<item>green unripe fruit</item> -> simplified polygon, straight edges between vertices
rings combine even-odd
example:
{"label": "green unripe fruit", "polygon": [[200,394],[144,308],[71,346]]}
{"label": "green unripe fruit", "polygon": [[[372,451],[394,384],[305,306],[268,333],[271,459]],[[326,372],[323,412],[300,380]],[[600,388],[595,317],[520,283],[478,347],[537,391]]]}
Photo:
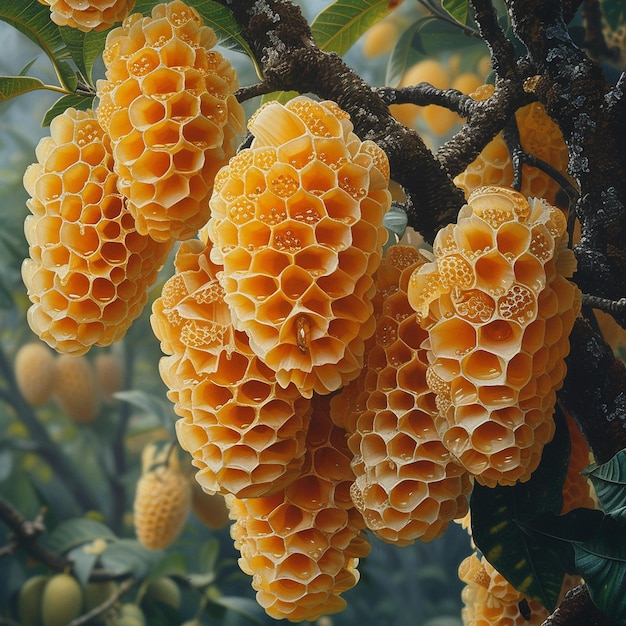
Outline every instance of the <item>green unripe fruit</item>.
{"label": "green unripe fruit", "polygon": [[164,576],[156,579],[150,582],[146,590],[144,598],[147,600],[160,602],[169,606],[175,609],[179,609],[181,604],[181,593],[179,588],[172,578]]}
{"label": "green unripe fruit", "polygon": [[146,624],[145,620],[143,617],[140,619],[128,616],[121,616],[113,622],[112,621],[112,626],[145,626]]}
{"label": "green unripe fruit", "polygon": [[144,614],[140,607],[132,603],[124,603],[120,608],[118,620],[113,622],[113,626],[146,626],[146,622]]}
{"label": "green unripe fruit", "polygon": [[57,574],[50,578],[44,589],[42,600],[42,620],[43,626],[65,626],[81,614],[83,602],[82,589],[77,580],[73,577],[67,574]]}
{"label": "green unripe fruit", "polygon": [[[101,605],[111,598],[117,592],[118,586],[115,581],[107,581],[103,582],[93,582],[87,583],[84,590],[85,606],[85,611],[88,612]],[[106,617],[112,609],[110,609],[103,612],[94,620],[94,624],[106,621]]]}
{"label": "green unripe fruit", "polygon": [[18,613],[21,626],[42,626],[42,601],[44,589],[50,577],[42,575],[37,575],[27,580],[20,589],[18,597]]}

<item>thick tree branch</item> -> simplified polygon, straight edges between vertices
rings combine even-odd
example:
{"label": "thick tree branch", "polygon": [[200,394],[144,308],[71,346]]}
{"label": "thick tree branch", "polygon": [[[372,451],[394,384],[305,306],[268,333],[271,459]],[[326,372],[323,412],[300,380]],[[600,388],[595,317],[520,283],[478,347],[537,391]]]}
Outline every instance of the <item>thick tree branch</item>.
{"label": "thick tree branch", "polygon": [[440,228],[456,219],[458,211],[464,201],[462,192],[455,187],[445,169],[426,146],[417,133],[398,123],[392,116],[385,101],[347,65],[339,55],[322,51],[314,43],[308,23],[297,6],[287,0],[260,0],[254,1],[233,0],[224,3],[230,8],[259,64],[267,85],[273,90],[293,90],[303,93],[312,93],[324,99],[332,100],[350,114],[356,132],[360,138],[373,140],[384,149],[389,158],[392,178],[402,185],[411,198],[409,213],[410,225],[423,234],[426,240],[431,241]]}

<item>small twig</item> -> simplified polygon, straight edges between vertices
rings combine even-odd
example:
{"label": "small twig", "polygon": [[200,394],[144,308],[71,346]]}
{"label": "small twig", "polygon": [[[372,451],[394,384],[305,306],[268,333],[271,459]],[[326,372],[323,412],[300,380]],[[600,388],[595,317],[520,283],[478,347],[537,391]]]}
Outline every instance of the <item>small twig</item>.
{"label": "small twig", "polygon": [[621,298],[618,300],[612,300],[589,294],[582,294],[582,303],[593,308],[602,310],[608,313],[615,314],[620,314],[626,312],[626,297]]}
{"label": "small twig", "polygon": [[106,601],[90,610],[90,611],[69,622],[68,626],[80,626],[88,623],[93,619],[100,615],[115,605],[119,598],[132,588],[138,581],[134,578],[130,578],[120,583],[117,589]]}
{"label": "small twig", "polygon": [[251,85],[242,87],[235,92],[235,96],[240,103],[261,95],[265,95],[275,90],[269,83],[264,81]]}

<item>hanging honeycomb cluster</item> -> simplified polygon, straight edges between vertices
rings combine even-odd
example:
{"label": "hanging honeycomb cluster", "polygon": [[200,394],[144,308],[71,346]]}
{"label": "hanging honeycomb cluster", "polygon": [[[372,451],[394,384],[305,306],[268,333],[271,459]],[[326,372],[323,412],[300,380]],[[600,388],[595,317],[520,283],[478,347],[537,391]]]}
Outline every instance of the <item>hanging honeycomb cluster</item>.
{"label": "hanging honeycomb cluster", "polygon": [[70,108],[51,122],[49,137],[42,138],[36,149],[37,162],[28,167],[24,176],[24,185],[31,198],[26,202],[32,214],[26,218],[24,228],[29,247],[29,257],[23,263],[22,274],[32,305],[28,311],[28,324],[41,339],[60,352],[81,355],[94,345],[108,345],[122,338],[130,325],[140,314],[147,300],[148,292],[166,258],[170,248],[138,233],[132,215],[127,211],[123,197],[118,193],[109,140],[95,118],[93,111],[80,111]]}
{"label": "hanging honeycomb cluster", "polygon": [[284,388],[278,386],[274,374],[250,349],[246,335],[232,328],[231,315],[216,277],[217,267],[209,260],[210,247],[198,240],[189,240],[181,244],[175,260],[175,273],[165,284],[161,295],[153,305],[152,326],[164,352],[172,356],[161,358],[160,371],[180,419],[176,424],[177,436],[182,447],[193,455],[193,465],[199,468],[196,478],[206,492],[235,494],[239,497],[255,497],[278,490],[296,477],[304,460],[305,434],[310,413],[310,402],[301,396],[294,384]]}
{"label": "hanging honeycomb cluster", "polygon": [[129,209],[137,221],[138,231],[160,241],[193,237],[209,216],[208,202],[216,172],[235,152],[235,137],[243,130],[244,111],[232,93],[239,87],[234,67],[219,53],[211,48],[218,42],[214,31],[203,23],[197,11],[178,0],[155,6],[150,17],[133,14],[108,34],[103,58],[106,66],[106,80],[98,81],[98,119],[111,137],[120,190],[129,200]]}
{"label": "hanging honeycomb cluster", "polygon": [[166,447],[156,444],[150,444],[142,451],[142,472],[137,484],[134,502],[134,523],[137,540],[146,548],[152,550],[162,550],[170,546],[180,535],[191,509],[191,485],[187,476],[181,470],[176,451],[170,444]]}
{"label": "hanging honeycomb cluster", "polygon": [[248,125],[254,137],[250,148],[240,151],[217,176],[207,233],[214,243],[212,259],[225,267],[219,278],[239,329],[245,331],[256,354],[275,371],[280,386],[295,382],[303,395],[332,392],[356,377],[362,366],[364,342],[375,330],[370,299],[374,288],[372,276],[379,264],[386,233],[381,221],[390,204],[388,159],[383,151],[371,141],[361,142],[353,132],[349,116],[331,102],[317,102],[300,95],[285,105],[273,101],[258,110]]}
{"label": "hanging honeycomb cluster", "polygon": [[415,313],[408,302],[407,285],[413,270],[427,261],[413,246],[391,246],[378,269],[377,292],[383,296],[375,334],[367,349],[365,367],[361,376],[354,382],[360,391],[355,398],[345,426],[349,434],[348,444],[354,456],[352,463],[355,479],[351,492],[354,503],[361,512],[369,529],[384,540],[399,545],[407,545],[417,539],[428,541],[442,534],[451,519],[463,516],[467,510],[467,498],[471,485],[468,473],[452,457],[441,441],[432,417],[435,407],[434,394],[428,389],[426,352],[419,347],[428,334],[416,324]]}
{"label": "hanging honeycomb cluster", "polygon": [[542,200],[527,200],[519,193],[506,188],[486,187],[475,191],[461,211],[456,225],[450,225],[439,232],[434,243],[435,262],[421,266],[413,273],[408,287],[409,299],[422,326],[428,330],[428,385],[436,394],[436,425],[446,447],[479,482],[488,486],[514,484],[528,479],[539,463],[543,447],[553,437],[555,392],[561,386],[565,373],[564,358],[569,350],[568,336],[580,305],[578,289],[563,277],[571,274],[575,265],[573,255],[564,245],[565,218],[562,213]]}
{"label": "hanging honeycomb cluster", "polygon": [[257,600],[271,617],[298,622],[302,620],[314,620],[321,615],[335,613],[344,609],[346,604],[340,594],[354,586],[359,579],[358,560],[369,553],[369,544],[360,532],[363,527],[362,517],[354,507],[349,492],[353,477],[350,465],[350,454],[345,441],[345,432],[332,423],[329,416],[328,396],[314,396],[312,421],[307,436],[306,459],[300,475],[288,486],[274,495],[257,498],[242,499],[226,496],[232,520],[231,534],[241,554],[239,562],[242,570],[253,577],[252,584],[257,593]]}
{"label": "hanging honeycomb cluster", "polygon": [[[569,159],[568,150],[560,130],[547,114],[543,105],[537,101],[518,109],[514,116],[518,128],[521,147],[527,154],[531,154],[551,166],[566,178]],[[454,179],[455,184],[463,189],[467,198],[477,188],[488,185],[501,186],[511,186],[513,182],[513,167],[510,152],[500,132],[492,141],[488,143],[479,155],[465,170]],[[550,204],[555,204],[560,187],[559,183],[541,169],[522,163],[522,172],[521,193],[527,197],[545,198]],[[492,95],[494,89],[492,85],[484,85],[471,95],[475,100],[485,100]]]}
{"label": "hanging honeycomb cluster", "polygon": [[462,561],[459,567],[459,577],[466,585],[462,592],[462,599],[465,605],[462,611],[463,626],[540,626],[549,615],[548,611],[537,602],[526,597],[519,592],[494,569],[489,562],[473,553]]}
{"label": "hanging honeycomb cluster", "polygon": [[99,31],[104,30],[125,19],[135,5],[135,0],[39,0],[40,3],[51,7],[51,20],[58,25],[76,28],[84,32],[94,30]]}

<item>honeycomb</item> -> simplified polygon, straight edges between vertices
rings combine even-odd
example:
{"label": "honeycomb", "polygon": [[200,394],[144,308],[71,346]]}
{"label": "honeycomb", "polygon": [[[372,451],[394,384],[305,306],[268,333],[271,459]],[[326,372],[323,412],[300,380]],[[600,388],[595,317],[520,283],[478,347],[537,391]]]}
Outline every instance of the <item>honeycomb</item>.
{"label": "honeycomb", "polygon": [[162,550],[170,546],[178,537],[182,531],[191,509],[191,485],[187,476],[181,471],[176,452],[172,451],[163,461],[154,456],[154,446],[147,446],[142,455],[142,473],[137,483],[133,507],[133,518],[137,540],[148,550]]}
{"label": "honeycomb", "polygon": [[29,405],[36,408],[44,405],[51,400],[54,391],[55,369],[55,356],[46,345],[38,341],[31,341],[20,346],[15,356],[14,371],[16,383],[20,392]]}
{"label": "honeycomb", "polygon": [[364,342],[375,330],[370,299],[374,288],[372,275],[378,267],[387,233],[381,222],[390,205],[388,160],[384,152],[371,141],[361,142],[353,132],[349,116],[331,102],[318,102],[301,95],[284,105],[271,101],[255,113],[248,126],[254,137],[251,147],[240,151],[218,175],[210,202],[212,215],[205,232],[215,245],[211,259],[225,267],[219,278],[239,330],[245,330],[255,353],[274,371],[281,387],[294,382],[303,395],[332,392],[357,376],[362,366]]}
{"label": "honeycomb", "polygon": [[347,602],[339,595],[359,582],[358,560],[369,553],[369,544],[361,532],[364,526],[362,518],[352,503],[349,492],[353,479],[350,463],[351,455],[347,447],[344,431],[333,424],[329,418],[328,396],[314,396],[311,425],[308,433],[306,459],[300,476],[282,491],[270,496],[245,499],[225,496],[232,520],[231,534],[241,554],[239,565],[244,572],[252,576],[252,585],[259,603],[271,617],[296,622],[303,620],[313,621],[320,616],[339,612],[345,608]]}
{"label": "honeycomb", "polygon": [[565,219],[561,211],[538,199],[526,199],[519,193],[506,188],[484,187],[473,192],[459,214],[458,222],[441,230],[434,241],[434,261],[415,270],[409,281],[408,296],[419,322],[428,332],[428,340],[422,344],[428,352],[428,385],[435,391],[437,411],[436,426],[446,447],[479,482],[487,486],[508,485],[527,480],[539,463],[543,447],[552,437],[555,430],[553,416],[556,395],[565,375],[564,358],[569,350],[568,336],[580,307],[580,295],[574,284],[566,281],[574,266],[572,252],[564,247]]}
{"label": "honeycomb", "polygon": [[[413,270],[426,262],[425,258],[412,246],[396,245],[390,247],[378,271],[377,288],[383,295],[374,340],[367,348],[365,368],[357,382],[361,393],[355,394],[353,410],[347,412],[346,429],[349,434],[348,444],[353,455],[352,466],[356,478],[351,490],[352,500],[363,516],[368,528],[385,541],[399,545],[407,545],[418,539],[429,541],[441,535],[451,519],[463,516],[467,510],[467,496],[471,488],[468,472],[455,461],[441,441],[432,416],[434,409],[434,393],[428,388],[426,352],[419,347],[428,334],[416,324],[415,313],[408,302],[407,285]],[[337,413],[337,400],[333,399],[333,414]],[[350,393],[352,384],[345,388]]]}
{"label": "honeycomb", "polygon": [[40,338],[59,352],[83,355],[94,345],[106,346],[121,339],[146,304],[148,292],[166,258],[170,248],[138,233],[134,221],[117,189],[117,177],[112,170],[112,158],[108,137],[99,125],[92,111],[80,111],[70,108],[51,122],[49,137],[42,138],[36,149],[37,162],[28,167],[24,176],[24,185],[30,197],[27,203],[32,215],[26,217],[24,227],[29,246],[29,257],[23,262],[22,276],[32,303],[27,314],[29,325]]}
{"label": "honeycomb", "polygon": [[89,424],[94,422],[98,415],[100,408],[100,397],[95,372],[89,359],[85,356],[73,356],[61,353],[56,359],[54,371],[54,399],[63,412],[74,422],[80,424]]}
{"label": "honeycomb", "polygon": [[93,30],[98,31],[105,30],[126,18],[135,5],[135,0],[39,0],[39,2],[51,7],[51,21],[60,26],[68,26],[86,32]]}
{"label": "honeycomb", "polygon": [[[527,153],[535,156],[566,176],[569,159],[568,150],[560,130],[547,114],[543,105],[537,101],[520,108],[515,114],[522,149]],[[488,143],[476,159],[462,173],[455,177],[454,183],[465,191],[466,198],[477,188],[488,185],[503,186],[511,186],[513,182],[513,166],[510,153],[500,132],[492,141]],[[559,183],[550,176],[538,168],[523,164],[522,171],[521,193],[527,197],[545,198],[550,204],[555,204],[560,187]],[[474,98],[480,100],[487,99],[493,92],[492,85],[486,85],[472,94]]]}
{"label": "honeycomb", "polygon": [[462,598],[465,605],[461,615],[464,626],[540,626],[549,615],[548,611],[535,601],[527,598],[506,581],[483,557],[479,558],[474,552],[462,561],[459,567],[459,577],[466,585],[462,592]]}
{"label": "honeycomb", "polygon": [[97,113],[99,121],[110,135],[121,192],[128,200],[129,209],[137,221],[137,230],[161,242],[191,238],[209,217],[208,201],[216,173],[235,152],[236,137],[244,129],[244,111],[233,94],[238,87],[236,72],[228,60],[213,48],[218,40],[214,31],[203,23],[197,11],[179,0],[154,6],[150,18],[135,13],[108,34],[103,57],[106,68],[106,79],[97,82],[99,102]]}
{"label": "honeycomb", "polygon": [[242,497],[255,497],[279,490],[297,476],[304,461],[305,435],[310,415],[310,401],[302,397],[294,384],[282,388],[277,384],[275,374],[251,350],[245,333],[233,330],[230,312],[216,276],[217,268],[210,260],[210,246],[194,238],[181,244],[175,259],[175,273],[165,284],[161,295],[153,305],[152,326],[166,356],[161,359],[159,369],[180,418],[176,424],[177,436],[182,447],[193,456],[192,464],[199,469],[196,479],[207,493],[230,493]]}

